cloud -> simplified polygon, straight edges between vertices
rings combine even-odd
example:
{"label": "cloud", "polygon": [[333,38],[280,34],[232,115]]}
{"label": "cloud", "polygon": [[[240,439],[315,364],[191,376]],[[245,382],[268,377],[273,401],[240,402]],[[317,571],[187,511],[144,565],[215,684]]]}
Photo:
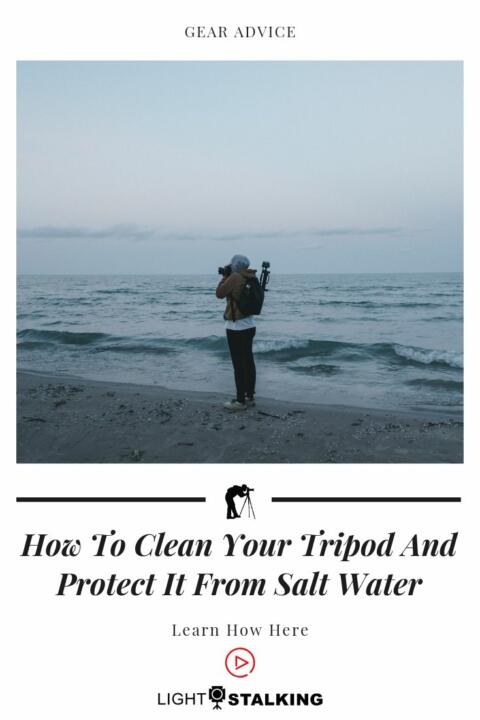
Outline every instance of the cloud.
{"label": "cloud", "polygon": [[216,239],[220,241],[227,241],[267,239],[277,239],[297,237],[307,238],[308,237],[320,237],[324,238],[341,236],[354,237],[376,236],[397,237],[404,233],[404,228],[398,226],[376,227],[344,227],[322,228],[309,228],[298,230],[277,230],[257,232],[250,232],[220,235]]}
{"label": "cloud", "polygon": [[391,236],[389,237],[396,236],[403,233],[404,228],[400,227],[371,227],[367,228],[355,227],[343,227],[338,228],[320,229],[315,229],[307,233],[312,236],[322,237],[345,236]]}
{"label": "cloud", "polygon": [[39,226],[24,228],[18,228],[17,233],[18,239],[74,240],[83,239],[87,240],[94,239],[105,239],[141,241],[157,240],[184,241],[193,241],[204,238],[202,236],[185,232],[172,232],[152,227],[133,224],[120,224],[102,228],[78,226]]}
{"label": "cloud", "polygon": [[298,237],[305,238],[364,237],[372,236],[399,237],[404,231],[403,227],[335,227],[325,228],[317,227],[295,230],[272,230],[252,231],[217,234],[208,234],[181,232],[172,232],[164,229],[138,225],[132,223],[115,225],[102,228],[77,226],[37,226],[26,228],[19,228],[16,235],[20,239],[60,239],[64,240],[75,239],[125,239],[134,241],[163,240],[192,242],[210,240],[222,242],[233,242],[253,240],[275,240],[290,239]]}
{"label": "cloud", "polygon": [[242,240],[247,240],[251,239],[255,240],[264,239],[273,239],[285,237],[292,237],[299,233],[274,230],[272,231],[257,231],[259,232],[250,231],[216,235],[214,239],[220,241],[230,242]]}
{"label": "cloud", "polygon": [[47,239],[97,239],[120,238],[129,238],[133,240],[143,240],[157,237],[159,233],[157,229],[131,224],[123,224],[100,228],[91,228],[79,226],[39,226],[27,228],[19,228],[16,235],[20,238]]}

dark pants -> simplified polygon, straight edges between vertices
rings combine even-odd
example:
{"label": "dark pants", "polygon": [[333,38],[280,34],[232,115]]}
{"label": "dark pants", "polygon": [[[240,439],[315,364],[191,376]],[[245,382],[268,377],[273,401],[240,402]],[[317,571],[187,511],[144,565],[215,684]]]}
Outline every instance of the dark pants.
{"label": "dark pants", "polygon": [[234,371],[237,396],[237,400],[243,403],[245,400],[245,396],[253,398],[255,391],[256,371],[252,348],[253,339],[257,328],[253,327],[245,330],[226,330],[228,344],[232,360]]}

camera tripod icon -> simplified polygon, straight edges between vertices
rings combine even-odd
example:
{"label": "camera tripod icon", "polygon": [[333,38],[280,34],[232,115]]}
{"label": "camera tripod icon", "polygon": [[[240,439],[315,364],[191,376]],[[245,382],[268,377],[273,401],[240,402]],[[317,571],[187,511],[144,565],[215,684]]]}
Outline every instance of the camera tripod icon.
{"label": "camera tripod icon", "polygon": [[[226,493],[225,498],[227,505],[227,519],[234,519],[242,517],[245,510],[249,518],[257,519],[256,518],[250,494],[255,488],[250,488],[244,484],[240,486],[236,485],[229,488]],[[244,498],[243,504],[239,513],[235,504],[234,497]]]}
{"label": "camera tripod icon", "polygon": [[226,695],[225,688],[222,686],[211,686],[208,695],[209,699],[214,705],[213,710],[222,709],[220,705],[225,699]]}

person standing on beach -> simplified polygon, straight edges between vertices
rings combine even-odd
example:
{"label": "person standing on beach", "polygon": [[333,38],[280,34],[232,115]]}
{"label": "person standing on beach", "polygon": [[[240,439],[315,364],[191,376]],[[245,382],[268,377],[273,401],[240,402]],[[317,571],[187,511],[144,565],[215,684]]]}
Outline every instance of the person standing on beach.
{"label": "person standing on beach", "polygon": [[252,347],[256,329],[253,315],[243,316],[238,307],[237,301],[241,294],[247,280],[255,276],[256,270],[249,268],[250,260],[242,255],[234,255],[230,264],[225,267],[223,276],[216,289],[216,297],[220,299],[226,298],[226,307],[224,316],[227,340],[233,365],[236,389],[236,397],[223,406],[228,410],[234,412],[244,410],[250,405],[254,404],[256,371]]}

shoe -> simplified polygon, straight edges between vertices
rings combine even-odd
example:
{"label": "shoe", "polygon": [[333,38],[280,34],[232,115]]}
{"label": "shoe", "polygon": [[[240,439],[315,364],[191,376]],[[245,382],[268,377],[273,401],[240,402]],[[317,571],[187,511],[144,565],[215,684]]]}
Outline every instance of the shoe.
{"label": "shoe", "polygon": [[245,404],[248,406],[254,406],[255,404],[255,399],[254,397],[248,398],[250,397],[246,397],[245,400]]}
{"label": "shoe", "polygon": [[246,403],[242,403],[238,401],[235,399],[232,400],[224,404],[224,408],[232,412],[240,411],[242,410],[246,410],[247,406]]}

